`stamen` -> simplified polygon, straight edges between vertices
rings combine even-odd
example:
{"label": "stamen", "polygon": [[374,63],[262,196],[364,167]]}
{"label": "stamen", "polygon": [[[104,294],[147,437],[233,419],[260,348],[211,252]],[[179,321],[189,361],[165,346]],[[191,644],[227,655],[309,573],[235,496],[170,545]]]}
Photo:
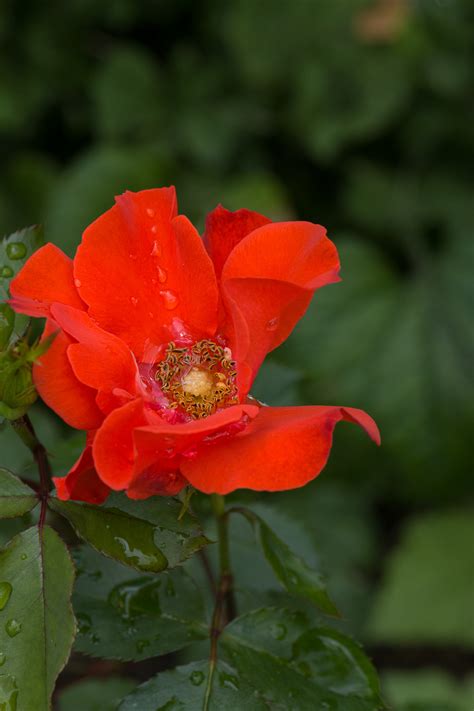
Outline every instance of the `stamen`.
{"label": "stamen", "polygon": [[174,342],[170,342],[167,347],[165,358],[158,363],[155,378],[164,394],[169,398],[169,408],[180,408],[193,418],[205,418],[222,406],[238,403],[235,364],[231,359],[230,349],[222,347],[210,340],[201,340],[189,348],[178,348]]}

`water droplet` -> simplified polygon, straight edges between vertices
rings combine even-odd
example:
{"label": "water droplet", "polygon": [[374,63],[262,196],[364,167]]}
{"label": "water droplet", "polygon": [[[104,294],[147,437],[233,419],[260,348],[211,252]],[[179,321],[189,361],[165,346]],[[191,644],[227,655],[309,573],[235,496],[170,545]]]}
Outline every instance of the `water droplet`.
{"label": "water droplet", "polygon": [[152,218],[155,216],[155,210],[150,208],[147,208],[146,212],[149,217]]}
{"label": "water droplet", "polygon": [[152,320],[154,318],[154,314],[153,312],[149,312],[149,316]]}
{"label": "water droplet", "polygon": [[23,553],[20,557],[20,559],[24,561],[25,559],[26,561],[28,557],[26,553]]}
{"label": "water droplet", "polygon": [[279,322],[279,317],[275,317],[269,320],[268,319],[266,326],[266,330],[270,331],[274,331],[278,328]]}
{"label": "water droplet", "polygon": [[142,652],[150,645],[150,641],[148,640],[141,639],[136,642],[136,646],[137,652],[141,653]]}
{"label": "water droplet", "polygon": [[137,260],[137,255],[132,253],[129,253],[129,258],[134,261]]}
{"label": "water droplet", "polygon": [[158,234],[159,229],[157,225],[153,225],[151,228],[151,231],[154,235]]}
{"label": "water droplet", "polygon": [[138,298],[134,297],[130,297],[130,302],[131,302],[133,306],[137,306],[138,302]]}
{"label": "water droplet", "polygon": [[19,634],[21,631],[22,627],[21,623],[14,619],[10,619],[5,625],[5,629],[8,635],[12,638]]}
{"label": "water droplet", "polygon": [[146,553],[138,548],[131,548],[127,540],[121,537],[114,537],[115,542],[119,545],[122,550],[122,554],[130,561],[144,570],[159,570],[166,566],[166,560],[162,554],[158,555],[150,555]]}
{"label": "water droplet", "polygon": [[11,596],[12,588],[11,584],[7,582],[0,582],[0,610],[3,610],[6,606]]}
{"label": "water droplet", "polygon": [[74,285],[77,287],[75,288],[80,288],[82,284],[82,283],[79,279],[75,278],[77,279],[74,279]]}
{"label": "water droplet", "polygon": [[25,245],[21,243],[13,242],[7,245],[6,250],[8,257],[13,260],[22,259],[26,256],[27,249]]}
{"label": "water droplet", "polygon": [[226,673],[220,672],[219,679],[221,686],[231,689],[234,691],[239,691],[239,683],[236,677]]}
{"label": "water droplet", "polygon": [[16,682],[16,678],[11,675],[0,675],[0,709],[3,711],[16,711],[17,707],[18,688]]}
{"label": "water droplet", "polygon": [[196,670],[191,673],[190,677],[189,677],[191,682],[194,686],[198,686],[202,684],[205,678],[204,672]]}
{"label": "water droplet", "polygon": [[78,632],[81,634],[85,634],[89,632],[92,626],[92,621],[88,614],[82,613],[76,613],[76,617],[78,628]]}
{"label": "water droplet", "polygon": [[157,267],[158,273],[158,280],[162,285],[167,279],[167,271],[159,266]]}
{"label": "water droplet", "polygon": [[274,638],[278,640],[282,640],[286,637],[287,633],[287,629],[286,626],[280,623],[278,623],[273,625],[271,629],[271,633]]}
{"label": "water droplet", "polygon": [[13,270],[8,266],[4,266],[0,267],[0,277],[5,278],[9,278],[13,276]]}
{"label": "water droplet", "polygon": [[152,250],[150,255],[160,257],[162,254],[162,250],[160,245],[158,241],[154,240]]}
{"label": "water droplet", "polygon": [[169,290],[164,290],[159,292],[164,302],[165,309],[171,310],[175,309],[178,304],[178,297],[173,291]]}

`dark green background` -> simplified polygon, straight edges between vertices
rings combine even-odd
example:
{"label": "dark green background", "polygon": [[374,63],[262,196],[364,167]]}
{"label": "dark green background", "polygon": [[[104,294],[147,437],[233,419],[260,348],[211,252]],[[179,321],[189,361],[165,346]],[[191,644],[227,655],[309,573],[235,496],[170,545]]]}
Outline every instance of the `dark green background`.
{"label": "dark green background", "polygon": [[[204,215],[220,201],[228,208],[250,207],[277,219],[305,219],[324,224],[341,252],[343,282],[317,293],[310,310],[286,344],[274,353],[260,375],[255,394],[270,404],[339,404],[365,408],[380,424],[384,444],[379,451],[354,427],[340,424],[329,466],[318,481],[304,490],[262,499],[308,557],[319,554],[348,629],[361,637],[383,674],[387,698],[403,711],[467,711],[472,708],[473,678],[467,678],[474,642],[472,607],[474,588],[472,496],[473,348],[472,327],[472,176],[474,145],[473,62],[474,6],[470,0],[272,0],[200,1],[75,0],[43,2],[5,2],[0,9],[0,139],[2,150],[0,177],[0,232],[7,233],[31,223],[44,222],[47,238],[73,254],[85,225],[111,205],[114,193],[170,184],[177,186],[181,209],[202,227]],[[58,473],[69,448],[56,449],[65,432],[58,420],[39,406],[32,417],[54,453]],[[3,463],[18,472],[28,465],[28,456],[5,430],[0,435]]]}

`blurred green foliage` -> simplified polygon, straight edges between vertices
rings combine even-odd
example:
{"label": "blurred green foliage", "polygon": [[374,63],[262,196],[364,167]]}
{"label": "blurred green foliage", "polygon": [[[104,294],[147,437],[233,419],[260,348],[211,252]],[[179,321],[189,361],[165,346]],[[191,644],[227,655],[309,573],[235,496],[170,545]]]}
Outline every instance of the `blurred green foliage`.
{"label": "blurred green foliage", "polygon": [[[448,580],[461,608],[470,546],[464,530],[473,489],[469,454],[474,413],[472,379],[474,344],[469,310],[473,304],[472,173],[474,146],[472,91],[474,68],[472,0],[280,0],[193,1],[134,0],[49,2],[48,9],[28,0],[0,7],[0,140],[3,150],[0,177],[0,229],[6,233],[30,223],[45,222],[46,237],[73,255],[85,225],[110,206],[115,193],[175,183],[182,208],[201,228],[205,214],[219,202],[232,209],[245,206],[279,219],[306,219],[326,225],[341,254],[343,282],[320,292],[290,340],[272,356],[256,384],[256,394],[270,404],[339,404],[366,408],[382,427],[383,447],[377,451],[355,428],[340,425],[328,470],[310,489],[279,497],[277,507],[303,523],[322,554],[340,600],[348,600],[349,624],[359,630],[370,617],[372,637],[399,644],[413,618],[413,636],[423,638],[432,616],[431,641],[449,638],[466,645],[473,637],[460,622],[466,609],[450,624],[440,613],[442,588],[437,589],[438,602],[417,616],[434,585],[429,570]],[[53,440],[65,431],[44,408],[37,408],[37,424]],[[0,436],[10,466],[19,471],[26,463],[5,431]],[[411,517],[404,541],[384,577],[385,563],[404,517]],[[419,513],[449,505],[450,513],[416,521]],[[414,611],[404,620],[396,606],[402,596]],[[56,462],[67,461],[63,446]]]}

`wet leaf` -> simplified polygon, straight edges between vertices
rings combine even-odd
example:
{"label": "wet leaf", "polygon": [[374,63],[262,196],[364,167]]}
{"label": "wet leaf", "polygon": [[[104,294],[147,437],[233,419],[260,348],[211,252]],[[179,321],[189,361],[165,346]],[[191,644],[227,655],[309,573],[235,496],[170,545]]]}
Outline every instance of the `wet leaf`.
{"label": "wet leaf", "polygon": [[105,559],[93,550],[83,545],[75,554],[78,572],[73,601],[79,629],[75,647],[79,651],[92,656],[136,661],[178,650],[194,641],[206,638],[208,634],[208,625],[205,619],[201,594],[193,579],[180,568],[157,575],[139,575],[115,561]]}
{"label": "wet leaf", "polygon": [[101,553],[140,571],[158,572],[178,565],[209,542],[202,534],[197,521],[188,513],[178,522],[178,515],[181,507],[179,502],[155,496],[156,502],[127,502],[125,497],[116,495],[109,498],[105,505],[99,506],[75,502],[67,502],[51,499],[49,503],[52,509],[67,518],[78,535]]}
{"label": "wet leaf", "polygon": [[316,627],[312,629],[309,619],[302,613],[283,609],[269,608],[254,611],[237,619],[224,630],[219,643],[219,662],[213,669],[207,660],[198,662],[160,674],[135,690],[120,704],[119,711],[155,711],[159,709],[177,709],[198,708],[211,711],[227,708],[239,711],[260,711],[264,709],[290,709],[294,711],[313,711],[317,709],[332,711],[376,711],[385,707],[380,699],[378,682],[374,669],[357,644],[349,638],[331,629]]}
{"label": "wet leaf", "polygon": [[0,468],[0,518],[11,518],[24,515],[33,509],[38,503],[38,499],[32,489],[6,469]]}
{"label": "wet leaf", "polygon": [[[60,538],[51,528],[34,526],[16,536],[0,553],[0,694],[10,705],[6,709],[45,711],[50,710],[50,701],[56,678],[68,659],[74,636],[75,625],[70,602],[74,573],[74,569],[66,547]],[[17,697],[17,707],[13,704]]]}
{"label": "wet leaf", "polygon": [[319,572],[311,568],[280,539],[258,515],[246,508],[238,508],[237,511],[247,518],[254,528],[259,543],[268,562],[272,568],[274,573],[285,589],[290,593],[304,597],[308,599],[326,614],[339,615],[338,610],[327,593],[324,576]]}

